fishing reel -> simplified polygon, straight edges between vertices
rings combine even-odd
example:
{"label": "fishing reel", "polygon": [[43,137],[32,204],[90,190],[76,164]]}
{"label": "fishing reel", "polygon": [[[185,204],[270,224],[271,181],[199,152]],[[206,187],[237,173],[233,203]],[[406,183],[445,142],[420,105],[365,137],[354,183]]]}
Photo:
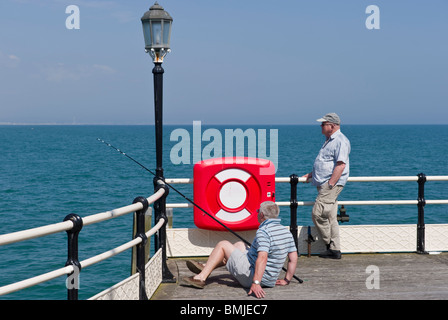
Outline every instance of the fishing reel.
{"label": "fishing reel", "polygon": [[339,214],[337,216],[337,221],[342,223],[345,222],[349,222],[349,215],[346,214],[346,209],[343,204],[339,210]]}

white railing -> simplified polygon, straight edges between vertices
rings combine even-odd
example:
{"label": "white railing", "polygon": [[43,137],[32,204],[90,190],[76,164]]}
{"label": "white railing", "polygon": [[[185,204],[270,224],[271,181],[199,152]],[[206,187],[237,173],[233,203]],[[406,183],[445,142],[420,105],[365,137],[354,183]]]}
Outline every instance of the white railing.
{"label": "white railing", "polygon": [[[17,242],[45,236],[56,233],[70,230],[75,226],[72,221],[68,220],[63,222],[40,227],[16,232],[3,235],[0,235],[0,246]],[[0,295],[4,295],[10,293],[20,290],[51,280],[64,275],[68,275],[74,272],[74,268],[71,264],[62,268],[24,280],[8,285],[0,287]],[[143,204],[139,201],[134,204],[108,211],[92,215],[82,218],[84,226],[104,221],[138,211],[143,209]],[[121,253],[141,243],[143,238],[138,237],[124,244],[113,249],[90,258],[80,261],[81,268],[85,268]],[[161,188],[154,194],[147,198],[148,204],[152,204],[159,199],[165,194],[165,189]],[[145,233],[148,238],[156,233],[162,226],[166,222],[162,217],[153,228]]]}
{"label": "white railing", "polygon": [[[382,182],[405,181],[418,181],[418,176],[371,176],[369,177],[349,177],[348,180],[350,182]],[[194,180],[191,178],[166,178],[164,182],[171,184],[192,184]],[[448,176],[426,176],[426,181],[448,181]],[[290,177],[276,177],[275,182],[281,183],[290,182]],[[298,177],[298,182],[306,183],[306,178]]]}
{"label": "white railing", "polygon": [[[366,200],[364,201],[338,201],[338,205],[417,205],[419,200]],[[192,208],[195,206],[190,203],[167,203],[166,208]],[[426,204],[448,204],[448,199],[446,200],[426,200]],[[297,206],[313,206],[315,202],[313,201],[297,201]],[[277,206],[290,206],[291,203],[288,201],[276,201]]]}
{"label": "white railing", "polygon": [[[341,205],[417,205],[419,200],[363,200],[361,201],[358,200],[354,201],[337,201]],[[393,177],[383,176],[379,176],[375,177],[349,177],[348,182],[388,182],[411,181],[418,182],[418,176],[397,176]],[[194,179],[165,179],[166,182],[170,184],[192,184]],[[195,206],[190,203],[168,203],[166,208],[191,208]],[[426,176],[426,181],[448,181],[448,176]],[[443,200],[425,200],[426,204],[448,204],[448,199]],[[291,179],[290,177],[278,177],[274,179],[276,183],[290,183]],[[297,201],[297,206],[314,206],[314,201]],[[277,205],[282,206],[288,206],[292,203],[288,201],[276,201]],[[306,183],[306,178],[299,177],[297,182]]]}
{"label": "white railing", "polygon": [[[56,233],[71,230],[74,226],[74,222],[68,220],[66,221],[31,229],[0,235],[0,246],[17,242],[45,236]],[[56,278],[64,275],[68,275],[74,272],[74,268],[71,264],[62,268],[34,277],[8,285],[0,287],[0,295],[6,294],[33,286]],[[144,209],[141,201],[134,204],[108,211],[92,215],[82,218],[83,226],[97,223]],[[84,260],[80,262],[81,268],[85,268],[123,252],[141,243],[143,238],[138,237],[118,247],[90,258]],[[339,201],[339,205],[418,205],[420,200],[368,200],[366,201]],[[369,182],[418,181],[418,176],[399,176],[395,177],[350,177],[348,182]],[[150,205],[161,198],[165,193],[165,189],[161,188],[157,192],[146,199]],[[192,184],[194,179],[165,179],[166,184]],[[160,220],[151,230],[145,233],[146,237],[150,237],[158,231],[165,222],[164,218]],[[176,204],[166,204],[166,208],[190,208],[194,205],[190,203],[180,203]],[[448,181],[448,176],[426,176],[426,181]],[[448,199],[446,200],[425,200],[425,204],[448,204]],[[290,183],[291,177],[279,177],[274,179],[276,183]],[[297,206],[310,206],[314,204],[314,201],[297,201]],[[281,206],[290,206],[291,202],[286,201],[276,202]],[[306,183],[306,179],[299,177],[298,182]]]}
{"label": "white railing", "polygon": [[[424,184],[428,181],[448,181],[448,176],[427,176],[422,173],[415,176],[401,176],[389,177],[385,176],[369,177],[349,177],[348,182],[386,182],[413,181],[418,183],[418,192],[415,200],[366,200],[338,201],[338,205],[416,205],[418,209],[417,212],[417,233],[416,237],[417,241],[417,253],[425,253],[425,236],[424,207],[428,204],[448,204],[448,199],[438,200],[426,200],[424,194]],[[298,182],[306,183],[308,179],[294,175],[288,177],[280,177],[274,179],[276,183],[291,183],[291,196],[295,196],[288,201],[275,201],[280,206],[288,206],[291,208],[290,217],[290,229],[297,243],[297,206],[313,206],[315,201],[297,201],[297,186]],[[166,204],[166,208],[190,208],[194,206],[192,203],[178,203],[174,204]],[[166,179],[166,183],[193,184],[193,179]]]}

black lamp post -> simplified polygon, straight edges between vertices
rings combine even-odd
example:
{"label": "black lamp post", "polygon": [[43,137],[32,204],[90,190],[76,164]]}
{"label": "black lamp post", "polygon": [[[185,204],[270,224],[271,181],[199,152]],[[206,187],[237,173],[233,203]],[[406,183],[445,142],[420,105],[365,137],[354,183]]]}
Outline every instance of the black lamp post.
{"label": "black lamp post", "polygon": [[[145,50],[153,58],[154,66],[152,71],[154,76],[154,97],[155,119],[156,151],[156,175],[154,182],[156,191],[162,187],[166,190],[164,196],[154,203],[155,218],[156,224],[160,218],[164,218],[167,222],[166,213],[166,197],[169,190],[166,185],[159,185],[157,181],[164,180],[162,163],[163,145],[163,75],[164,71],[162,67],[163,59],[170,50],[170,41],[171,29],[173,18],[156,2],[141,18],[145,43]],[[166,222],[158,233],[158,237],[155,237],[155,243],[156,251],[162,247],[162,282],[175,282],[174,277],[169,270],[166,264]]]}
{"label": "black lamp post", "polygon": [[163,112],[163,75],[164,71],[162,67],[163,60],[167,53],[170,52],[170,42],[171,28],[173,19],[156,1],[155,4],[145,13],[141,19],[142,23],[145,42],[145,50],[153,59],[154,63],[154,67],[152,71],[154,75],[154,90],[155,112],[156,146],[157,157],[156,166],[156,174],[157,178],[163,178],[162,158]]}

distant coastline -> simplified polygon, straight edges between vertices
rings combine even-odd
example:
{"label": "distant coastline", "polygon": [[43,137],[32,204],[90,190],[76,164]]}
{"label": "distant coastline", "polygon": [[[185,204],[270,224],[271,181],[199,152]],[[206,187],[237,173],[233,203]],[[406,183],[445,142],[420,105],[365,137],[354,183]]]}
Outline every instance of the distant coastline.
{"label": "distant coastline", "polygon": [[[38,123],[4,122],[0,122],[0,126],[154,126],[154,123],[86,123]],[[202,126],[205,127],[211,127],[216,126],[220,127],[225,126],[232,127],[236,127],[243,126],[241,127],[256,126],[254,127],[265,126],[273,127],[280,126],[315,126],[314,123],[305,124],[301,123],[293,124],[267,124],[263,123],[257,124],[233,124],[211,123],[203,123]],[[397,124],[390,123],[386,124],[380,124],[374,123],[370,124],[356,123],[354,124],[348,123],[342,125],[347,126],[413,126],[447,126],[448,124],[438,123],[430,124],[432,123],[413,124],[409,123]],[[192,126],[192,123],[164,123],[164,126],[174,126],[185,127]]]}
{"label": "distant coastline", "polygon": [[106,123],[31,123],[9,122],[0,122],[0,126],[115,126],[113,125],[120,126],[131,126],[150,125],[154,125],[149,123],[145,123],[137,124],[139,123],[132,124],[128,124]]}

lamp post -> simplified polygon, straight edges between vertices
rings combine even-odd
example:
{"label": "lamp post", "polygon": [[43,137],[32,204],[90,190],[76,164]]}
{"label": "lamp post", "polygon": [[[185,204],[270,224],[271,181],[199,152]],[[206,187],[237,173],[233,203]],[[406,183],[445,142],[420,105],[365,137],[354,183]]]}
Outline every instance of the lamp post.
{"label": "lamp post", "polygon": [[[154,184],[156,191],[161,187],[165,187],[165,192],[164,196],[154,203],[154,207],[156,224],[160,218],[164,218],[167,222],[166,213],[166,196],[168,192],[166,185],[159,185],[157,181],[164,180],[162,163],[163,145],[163,75],[164,71],[162,67],[163,59],[170,50],[170,42],[171,28],[173,19],[156,1],[141,19],[145,43],[145,50],[152,57],[154,64],[152,72],[154,76],[154,98],[155,120],[156,154],[156,176],[154,180]],[[169,270],[166,264],[166,221],[164,225],[159,231],[158,235],[155,239],[156,252],[159,248],[162,248],[162,282],[171,282],[175,281],[174,277]]]}
{"label": "lamp post", "polygon": [[145,43],[145,50],[153,58],[154,66],[152,71],[154,75],[154,91],[155,113],[156,143],[156,174],[157,178],[163,178],[162,157],[163,113],[163,75],[164,71],[162,67],[163,60],[167,53],[170,52],[170,41],[171,29],[173,18],[156,2],[141,18]]}

